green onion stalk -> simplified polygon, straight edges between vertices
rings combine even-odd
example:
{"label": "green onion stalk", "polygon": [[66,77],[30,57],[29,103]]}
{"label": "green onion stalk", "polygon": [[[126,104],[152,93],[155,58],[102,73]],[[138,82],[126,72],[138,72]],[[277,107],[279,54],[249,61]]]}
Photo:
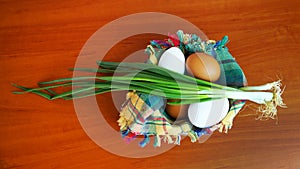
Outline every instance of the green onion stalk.
{"label": "green onion stalk", "polygon": [[[256,103],[260,105],[258,111],[262,113],[261,117],[266,118],[275,118],[277,115],[277,107],[286,107],[281,96],[284,90],[281,89],[281,82],[280,80],[260,86],[249,86],[238,88],[220,85],[185,75],[151,64],[142,63],[112,62],[100,61],[96,63],[99,65],[99,69],[79,68],[74,68],[73,71],[85,71],[105,74],[105,76],[84,76],[68,78],[63,78],[45,82],[38,83],[39,87],[35,88],[29,88],[13,84],[16,87],[23,91],[12,92],[16,94],[33,93],[50,100],[59,99],[63,99],[67,100],[80,98],[115,91],[125,91],[129,90],[137,92],[155,95],[175,100],[167,103],[172,105],[183,104],[188,104],[223,98],[243,100],[248,100]],[[73,90],[57,93],[52,89],[67,87],[71,86],[73,86]]]}

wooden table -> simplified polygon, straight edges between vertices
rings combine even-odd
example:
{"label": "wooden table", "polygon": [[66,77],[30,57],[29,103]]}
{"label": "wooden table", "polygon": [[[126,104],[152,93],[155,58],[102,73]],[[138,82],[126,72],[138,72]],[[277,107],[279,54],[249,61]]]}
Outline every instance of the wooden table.
{"label": "wooden table", "polygon": [[[286,168],[295,169],[300,168],[300,114],[299,109],[300,99],[299,85],[300,87],[299,70],[300,65],[299,54],[300,3],[296,0],[252,1],[176,1],[168,3],[161,1],[107,1],[103,2],[85,1],[1,1],[0,30],[0,69],[1,73],[0,84],[1,95],[0,100],[0,168],[124,168],[209,168],[259,168],[263,169]],[[32,87],[40,81],[73,76],[68,69],[73,67],[82,47],[91,35],[106,24],[125,15],[148,11],[169,13],[185,19],[197,26],[211,39],[219,39],[228,34],[230,41],[228,47],[245,72],[250,85],[257,85],[280,79],[286,87],[283,97],[288,109],[279,109],[278,114],[279,119],[276,125],[276,120],[256,121],[254,116],[246,116],[255,113],[250,105],[235,119],[233,128],[226,134],[215,132],[211,138],[203,144],[190,143],[189,139],[184,139],[180,145],[162,154],[147,158],[127,158],[112,154],[104,150],[92,141],[82,128],[76,116],[72,101],[57,100],[49,101],[33,94],[15,95],[10,92],[15,90],[11,83]],[[138,35],[122,40],[104,56],[108,60],[117,60],[127,56],[134,50],[144,48],[154,35]],[[105,117],[112,127],[117,128],[116,120],[118,116],[117,108],[113,106],[110,93],[96,98],[101,101],[107,101],[103,106]]]}

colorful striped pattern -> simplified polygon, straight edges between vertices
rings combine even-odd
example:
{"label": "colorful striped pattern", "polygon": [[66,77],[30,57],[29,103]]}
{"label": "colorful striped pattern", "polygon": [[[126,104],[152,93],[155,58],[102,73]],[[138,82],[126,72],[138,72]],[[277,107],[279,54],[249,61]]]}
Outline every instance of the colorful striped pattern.
{"label": "colorful striped pattern", "polygon": [[[180,144],[181,136],[189,136],[192,142],[195,142],[204,135],[208,135],[212,134],[214,130],[219,129],[220,132],[224,131],[227,132],[232,126],[233,120],[240,110],[244,106],[245,102],[240,100],[230,100],[231,107],[226,117],[222,121],[221,123],[211,127],[203,129],[195,128],[190,122],[183,120],[173,124],[174,120],[168,116],[164,109],[165,105],[165,101],[164,98],[152,95],[132,92],[127,93],[127,100],[123,105],[122,110],[120,113],[120,118],[118,121],[122,135],[125,141],[129,142],[137,136],[135,135],[143,135],[144,139],[139,145],[143,147],[150,142],[150,136],[154,135],[154,146],[160,146],[162,140],[169,143]],[[173,46],[177,46],[187,54],[197,52],[204,52],[211,55],[217,59],[221,66],[221,76],[217,83],[230,86],[240,87],[246,85],[246,79],[241,69],[232,56],[228,51],[227,47],[225,46],[228,41],[228,37],[226,36],[220,41],[216,42],[212,40],[205,42],[195,35],[185,34],[181,31],[177,31],[177,38],[174,34],[168,39],[164,41],[158,40],[151,41],[150,45],[148,45],[145,51],[149,56],[148,64],[157,64],[160,57],[167,47]]]}

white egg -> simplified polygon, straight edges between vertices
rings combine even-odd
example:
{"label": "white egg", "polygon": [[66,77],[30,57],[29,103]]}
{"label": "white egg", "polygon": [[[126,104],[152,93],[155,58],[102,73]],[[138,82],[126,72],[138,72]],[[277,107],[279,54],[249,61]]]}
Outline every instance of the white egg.
{"label": "white egg", "polygon": [[228,112],[229,108],[229,103],[228,99],[224,98],[225,99],[219,99],[210,101],[195,103],[190,105],[188,111],[188,116],[191,123],[195,126],[200,128],[204,128],[212,126],[220,122],[225,117]]}
{"label": "white egg", "polygon": [[185,57],[183,53],[179,48],[175,47],[171,47],[162,54],[159,61],[158,66],[174,71],[178,73],[184,74],[185,68]]}

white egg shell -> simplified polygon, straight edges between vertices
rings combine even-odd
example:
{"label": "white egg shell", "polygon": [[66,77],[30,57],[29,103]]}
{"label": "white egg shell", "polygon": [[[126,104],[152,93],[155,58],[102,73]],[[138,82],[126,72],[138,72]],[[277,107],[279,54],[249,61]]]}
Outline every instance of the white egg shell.
{"label": "white egg shell", "polygon": [[228,112],[229,108],[229,103],[228,99],[224,98],[225,99],[219,99],[210,101],[195,103],[190,105],[188,111],[188,116],[191,123],[195,126],[200,128],[204,128],[212,126],[220,122],[225,117]]}
{"label": "white egg shell", "polygon": [[174,71],[181,74],[184,74],[185,68],[185,57],[183,53],[179,48],[175,47],[171,47],[162,54],[159,60],[158,66]]}

